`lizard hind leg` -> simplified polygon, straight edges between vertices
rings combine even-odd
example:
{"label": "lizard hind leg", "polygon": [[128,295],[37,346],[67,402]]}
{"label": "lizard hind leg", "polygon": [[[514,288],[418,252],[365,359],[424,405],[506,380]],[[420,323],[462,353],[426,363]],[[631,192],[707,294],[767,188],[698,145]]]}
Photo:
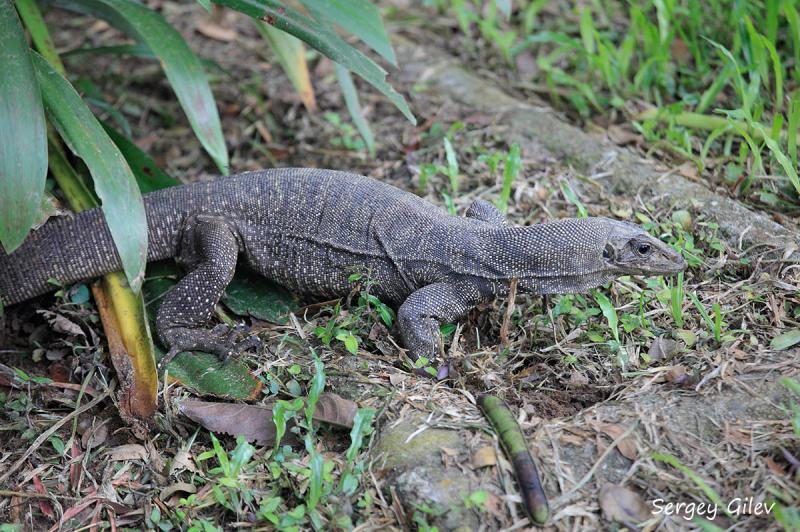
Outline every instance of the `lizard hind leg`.
{"label": "lizard hind leg", "polygon": [[188,272],[166,296],[157,316],[156,327],[159,338],[170,350],[159,367],[179,352],[193,350],[215,354],[224,360],[258,344],[258,340],[253,338],[238,341],[244,327],[217,326],[213,331],[205,328],[212,315],[214,307],[221,297],[233,276],[240,247],[240,239],[235,225],[221,216],[195,214],[188,217],[182,226],[178,251],[176,259],[180,266]]}

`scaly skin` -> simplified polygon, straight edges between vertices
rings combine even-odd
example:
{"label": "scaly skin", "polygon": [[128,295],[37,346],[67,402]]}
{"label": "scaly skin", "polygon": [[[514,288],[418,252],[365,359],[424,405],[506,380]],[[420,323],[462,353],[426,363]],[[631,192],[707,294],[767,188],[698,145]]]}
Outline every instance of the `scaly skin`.
{"label": "scaly skin", "polygon": [[[411,357],[437,358],[437,336],[441,322],[451,322],[482,301],[507,295],[513,278],[518,277],[518,291],[538,294],[583,292],[624,275],[660,275],[681,272],[687,265],[678,252],[630,223],[601,218],[566,219],[530,227],[510,228],[503,214],[489,202],[475,201],[464,217],[453,216],[414,195],[367,177],[321,169],[283,169],[256,172],[152,192],[144,196],[148,225],[148,261],[174,257],[188,273],[166,296],[157,318],[158,337],[172,352],[200,350],[228,357],[255,343],[249,339],[235,344],[230,334],[225,339],[204,328],[229,282],[238,260],[293,291],[324,297],[342,297],[357,284],[348,278],[359,269],[375,281],[374,295],[398,307],[399,330]],[[122,268],[101,210],[93,209],[69,218],[53,219],[37,230],[12,254],[0,253],[0,297],[5,304],[13,304],[52,290],[51,277],[65,285]]]}

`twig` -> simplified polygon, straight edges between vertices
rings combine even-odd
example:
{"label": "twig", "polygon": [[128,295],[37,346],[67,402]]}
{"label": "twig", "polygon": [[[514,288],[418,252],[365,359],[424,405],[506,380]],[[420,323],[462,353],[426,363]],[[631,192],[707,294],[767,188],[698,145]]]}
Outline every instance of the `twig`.
{"label": "twig", "polygon": [[502,326],[500,332],[501,343],[498,349],[498,354],[501,354],[503,348],[509,344],[508,333],[510,320],[513,313],[517,287],[518,279],[516,275],[511,281],[509,293],[507,300],[507,306]]}

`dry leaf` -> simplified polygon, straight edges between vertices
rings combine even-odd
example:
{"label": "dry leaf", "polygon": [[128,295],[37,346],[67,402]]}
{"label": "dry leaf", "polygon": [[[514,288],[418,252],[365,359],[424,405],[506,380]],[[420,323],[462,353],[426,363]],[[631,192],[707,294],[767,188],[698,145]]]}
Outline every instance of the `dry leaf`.
{"label": "dry leaf", "polygon": [[407,380],[410,377],[406,374],[394,373],[389,376],[389,381],[392,386],[396,386],[401,383]]}
{"label": "dry leaf", "polygon": [[666,359],[677,351],[679,343],[677,341],[663,337],[656,337],[650,347],[647,355],[654,361],[662,361]]}
{"label": "dry leaf", "polygon": [[106,453],[108,461],[119,461],[140,460],[147,463],[147,452],[144,446],[137,444],[127,444],[109,449]]}
{"label": "dry leaf", "polygon": [[586,385],[590,382],[589,381],[588,377],[582,372],[573,372],[570,376],[570,384],[581,386]]}
{"label": "dry leaf", "polygon": [[664,377],[665,382],[671,382],[676,381],[680,379],[686,375],[686,368],[682,366],[674,366]]}
{"label": "dry leaf", "polygon": [[164,502],[168,501],[171,495],[179,492],[184,493],[192,494],[197,492],[196,486],[190,483],[178,482],[167,487],[162,490],[159,495],[159,499]]}
{"label": "dry leaf", "polygon": [[618,485],[610,484],[606,484],[601,487],[599,495],[599,503],[605,517],[608,521],[634,523],[640,523],[645,521],[651,517],[651,512],[644,500],[638,493]]}
{"label": "dry leaf", "polygon": [[788,473],[779,465],[775,461],[768,457],[766,459],[766,463],[769,469],[775,473],[781,475],[787,475]]}
{"label": "dry leaf", "polygon": [[[275,442],[276,428],[272,420],[272,407],[200,401],[182,401],[179,405],[179,409],[192,420],[215,432],[223,432],[232,436],[244,435],[247,440],[262,445],[270,445]],[[323,393],[318,400],[313,418],[316,421],[323,421],[343,428],[352,428],[355,415],[358,407],[355,402],[346,400],[335,394]],[[287,430],[285,437],[289,441],[290,434]]]}
{"label": "dry leaf", "polygon": [[86,449],[91,440],[92,447],[96,448],[101,446],[106,440],[108,436],[108,428],[101,422],[95,419],[90,429],[85,431],[81,439],[82,448]]}
{"label": "dry leaf", "polygon": [[746,445],[750,445],[751,441],[750,437],[737,429],[731,426],[726,423],[727,427],[726,434],[728,440],[741,444]]}
{"label": "dry leaf", "polygon": [[[618,443],[617,448],[623,456],[631,460],[635,460],[637,456],[636,448],[635,444],[629,435]],[[604,425],[601,430],[603,433],[613,440],[615,440],[624,433],[626,429],[621,428],[619,425]]]}
{"label": "dry leaf", "polygon": [[225,28],[209,20],[204,20],[197,28],[198,32],[210,38],[223,42],[231,42],[236,40],[238,36],[236,30],[229,28]]}
{"label": "dry leaf", "polygon": [[493,445],[487,445],[478,450],[473,457],[472,464],[473,468],[479,468],[497,465],[497,457],[495,449]]}
{"label": "dry leaf", "polygon": [[183,450],[176,453],[172,461],[170,468],[170,475],[173,475],[178,472],[185,470],[196,472],[197,470],[192,457],[189,452]]}
{"label": "dry leaf", "polygon": [[606,131],[611,141],[618,145],[625,145],[634,143],[638,143],[641,139],[641,135],[629,131],[617,125],[611,124]]}
{"label": "dry leaf", "polygon": [[456,450],[447,447],[441,446],[440,448],[444,453],[453,458],[457,458],[460,453]]}

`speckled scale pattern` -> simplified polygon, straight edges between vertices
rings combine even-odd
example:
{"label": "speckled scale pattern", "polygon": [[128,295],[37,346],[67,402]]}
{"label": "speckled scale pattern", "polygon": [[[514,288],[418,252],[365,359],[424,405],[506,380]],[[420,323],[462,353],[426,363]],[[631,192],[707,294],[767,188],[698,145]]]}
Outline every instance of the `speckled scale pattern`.
{"label": "speckled scale pattern", "polygon": [[[197,349],[228,356],[250,343],[235,344],[204,328],[233,274],[237,260],[243,260],[255,270],[294,291],[324,297],[344,297],[359,281],[348,280],[357,271],[377,282],[373,290],[381,300],[399,307],[397,325],[412,358],[437,356],[439,324],[453,320],[486,298],[506,296],[512,279],[518,277],[520,290],[535,293],[569,293],[582,291],[614,279],[621,274],[599,258],[612,236],[651,238],[633,225],[601,218],[562,220],[532,227],[510,228],[501,212],[489,202],[476,201],[464,217],[453,216],[414,195],[365,176],[320,169],[281,169],[255,172],[153,192],[144,196],[148,225],[148,261],[174,257],[189,272],[166,297],[156,322],[160,340],[173,350]],[[0,296],[5,304],[12,304],[54,289],[46,280],[53,277],[65,285],[121,268],[119,258],[99,208],[51,221],[32,233],[22,246],[9,255],[0,252]]]}

